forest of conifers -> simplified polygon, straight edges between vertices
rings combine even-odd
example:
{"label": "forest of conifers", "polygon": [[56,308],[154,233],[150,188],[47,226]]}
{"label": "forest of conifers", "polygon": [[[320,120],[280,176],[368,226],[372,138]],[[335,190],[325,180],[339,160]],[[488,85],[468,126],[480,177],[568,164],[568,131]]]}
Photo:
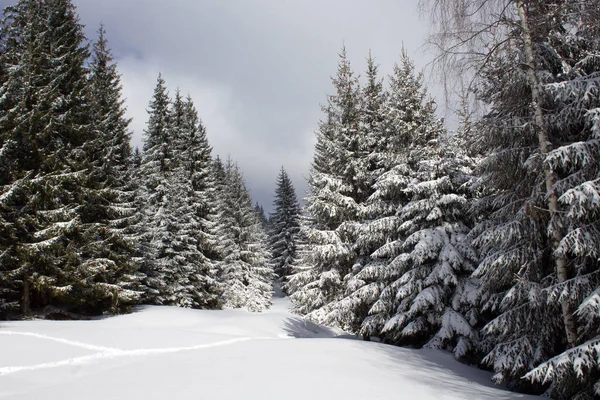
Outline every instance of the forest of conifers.
{"label": "forest of conifers", "polygon": [[588,399],[600,395],[600,13],[597,0],[427,0],[422,5],[435,30],[430,39],[438,57],[430,74],[438,74],[451,91],[461,85],[455,109],[459,127],[450,131],[436,115],[437,105],[405,51],[388,77],[382,77],[370,54],[362,80],[353,69],[343,47],[318,126],[306,197],[301,207],[286,170],[279,171],[273,212],[267,220],[261,206],[254,206],[236,162],[213,155],[206,131],[191,98],[169,90],[160,74],[149,106],[142,150],[134,150],[118,70],[102,26],[96,42],[88,43],[71,0],[21,0],[6,9],[0,27],[0,314],[5,318],[27,318],[58,310],[72,317],[130,312],[138,303],[208,309],[241,308],[259,312],[269,307],[275,281],[290,295],[295,311],[311,321],[389,344],[446,349],[459,360],[495,371],[494,380],[513,389],[560,398]]}

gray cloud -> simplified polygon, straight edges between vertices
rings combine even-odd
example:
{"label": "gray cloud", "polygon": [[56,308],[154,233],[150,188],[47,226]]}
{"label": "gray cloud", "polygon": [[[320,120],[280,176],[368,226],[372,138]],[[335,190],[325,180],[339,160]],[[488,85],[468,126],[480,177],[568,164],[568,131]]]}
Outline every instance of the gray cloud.
{"label": "gray cloud", "polygon": [[270,210],[275,179],[282,164],[288,171],[300,196],[304,197],[314,141],[314,132],[321,116],[320,105],[331,90],[330,76],[336,72],[337,54],[344,42],[357,73],[364,69],[366,57],[370,48],[384,74],[388,74],[399,55],[403,44],[421,69],[430,59],[419,50],[427,33],[426,22],[418,18],[417,1],[380,0],[362,1],[332,0],[232,0],[224,1],[190,0],[75,0],[88,37],[94,40],[100,20],[106,25],[110,45],[118,61],[129,113],[133,117],[134,145],[140,146],[147,116],[145,111],[159,72],[163,73],[172,94],[178,86],[191,95],[206,126],[215,154],[236,159],[244,172],[252,197]]}

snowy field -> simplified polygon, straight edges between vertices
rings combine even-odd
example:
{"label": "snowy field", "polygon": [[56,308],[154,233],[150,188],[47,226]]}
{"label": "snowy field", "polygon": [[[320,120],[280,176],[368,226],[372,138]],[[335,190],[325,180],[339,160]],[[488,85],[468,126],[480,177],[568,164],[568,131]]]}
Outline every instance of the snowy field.
{"label": "snowy field", "polygon": [[189,310],[170,307],[144,307],[134,314],[92,321],[48,321],[0,322],[0,399],[103,399],[304,399],[468,399],[473,400],[534,398],[500,390],[489,383],[490,374],[455,362],[450,354],[438,351],[405,349],[341,337],[331,330],[305,322],[287,311],[287,299],[276,298],[273,308],[261,314],[253,314],[242,310],[208,311]]}

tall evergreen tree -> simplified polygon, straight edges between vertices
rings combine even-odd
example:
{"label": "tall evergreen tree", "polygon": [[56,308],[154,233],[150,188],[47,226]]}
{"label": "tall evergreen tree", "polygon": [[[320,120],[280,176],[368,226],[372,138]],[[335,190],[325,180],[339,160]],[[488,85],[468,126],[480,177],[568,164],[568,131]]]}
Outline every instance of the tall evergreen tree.
{"label": "tall evergreen tree", "polygon": [[208,253],[212,251],[214,236],[211,215],[212,211],[209,203],[211,184],[209,173],[210,163],[210,150],[204,130],[191,99],[184,100],[178,90],[172,102],[168,98],[163,80],[159,77],[153,100],[150,104],[150,117],[146,134],[145,153],[142,165],[147,196],[146,216],[147,232],[145,240],[151,251],[147,264],[151,302],[197,308],[220,308],[220,290],[215,280],[216,271]]}
{"label": "tall evergreen tree", "polygon": [[254,208],[258,218],[264,230],[268,229],[269,221],[267,217],[263,206],[257,202],[256,201]]}
{"label": "tall evergreen tree", "polygon": [[[479,336],[474,328],[479,321],[476,299],[478,294],[478,282],[470,277],[476,263],[476,255],[467,238],[469,231],[469,200],[462,186],[468,179],[469,165],[459,161],[463,155],[459,149],[443,142],[443,132],[432,118],[434,114],[425,107],[420,132],[416,132],[408,161],[412,168],[410,184],[403,190],[409,201],[401,208],[397,214],[399,238],[379,248],[373,255],[391,260],[383,274],[385,286],[378,301],[373,306],[370,313],[379,317],[383,314],[385,322],[378,335],[388,343],[407,344],[453,350],[457,359],[476,353]],[[428,143],[419,143],[419,139],[426,140],[429,135]],[[368,321],[367,329],[374,328]],[[419,133],[427,136],[418,138]]]}
{"label": "tall evergreen tree", "polygon": [[191,98],[188,96],[184,104],[185,110],[184,124],[187,134],[184,147],[187,149],[183,156],[184,161],[188,166],[193,192],[193,206],[196,220],[198,225],[195,231],[199,249],[204,255],[213,260],[217,260],[216,243],[216,183],[212,168],[213,162],[211,154],[212,150],[208,141],[206,129],[199,116]]}
{"label": "tall evergreen tree", "polygon": [[272,256],[272,264],[275,272],[285,285],[288,276],[292,273],[292,265],[296,259],[298,243],[300,231],[300,208],[292,182],[283,166],[276,180],[275,200],[273,204],[274,210],[270,218],[270,225],[269,246]]}
{"label": "tall evergreen tree", "polygon": [[551,44],[558,49],[555,61],[564,63],[562,73],[557,73],[556,81],[544,86],[556,109],[554,116],[550,117],[553,135],[561,137],[561,146],[551,151],[545,160],[558,176],[556,184],[559,204],[566,215],[562,226],[564,237],[555,252],[566,257],[573,270],[568,281],[551,287],[549,301],[555,302],[568,293],[575,302],[578,331],[578,344],[537,367],[526,376],[529,380],[545,383],[551,382],[551,395],[568,397],[574,393],[583,398],[587,395],[600,396],[599,365],[598,361],[599,347],[598,294],[600,290],[600,284],[597,277],[600,272],[598,244],[600,240],[600,169],[597,161],[600,157],[598,142],[600,135],[600,96],[600,45],[598,41],[599,32],[600,11],[594,1],[583,1],[576,3],[567,3],[559,12],[562,24],[550,31]]}
{"label": "tall evergreen tree", "polygon": [[303,314],[308,314],[340,299],[344,291],[343,279],[351,270],[356,258],[352,247],[358,229],[357,224],[360,209],[359,202],[365,195],[362,182],[366,177],[365,172],[361,167],[362,160],[360,134],[359,89],[344,48],[340,55],[337,75],[332,80],[337,93],[329,97],[328,105],[324,106],[325,120],[320,123],[314,157],[309,178],[309,195],[306,200],[306,216],[302,228],[306,243],[300,251],[300,261],[288,285],[296,311]]}
{"label": "tall evergreen tree", "polygon": [[389,78],[389,89],[381,112],[384,119],[385,133],[381,138],[382,145],[375,154],[381,167],[381,172],[373,186],[374,192],[366,204],[366,208],[373,217],[367,222],[360,239],[377,247],[371,251],[371,260],[356,277],[358,283],[359,293],[363,292],[361,305],[363,305],[362,316],[366,305],[368,316],[361,321],[360,333],[366,337],[379,336],[389,316],[384,310],[391,312],[392,293],[384,288],[391,277],[397,274],[394,255],[386,250],[399,251],[387,245],[391,242],[396,244],[406,235],[400,234],[401,220],[399,213],[410,199],[406,191],[413,178],[414,170],[410,155],[414,135],[425,129],[431,131],[431,126],[423,125],[418,117],[423,114],[425,95],[421,75],[415,73],[413,64],[403,49],[400,63],[394,65],[393,73]]}
{"label": "tall evergreen tree", "polygon": [[80,296],[90,305],[101,309],[110,307],[114,312],[136,303],[141,297],[142,293],[140,283],[144,275],[137,273],[138,265],[135,261],[136,245],[132,237],[128,237],[130,225],[137,220],[134,188],[129,181],[132,157],[129,127],[130,119],[126,118],[121,92],[120,78],[107,45],[104,27],[100,26],[98,41],[94,45],[90,66],[89,87],[89,123],[92,129],[91,136],[85,147],[89,163],[88,170],[84,181],[85,193],[85,203],[81,208],[80,215],[83,223],[78,243],[82,259],[82,265],[95,269],[95,274],[93,278],[84,282]]}
{"label": "tall evergreen tree", "polygon": [[168,235],[169,217],[165,209],[169,193],[168,182],[168,174],[172,168],[172,144],[169,137],[170,113],[170,101],[165,83],[161,75],[159,75],[152,99],[149,104],[149,118],[145,132],[142,161],[140,167],[140,172],[143,182],[141,193],[143,200],[142,204],[144,227],[141,246],[145,249],[145,258],[142,270],[147,276],[146,283],[148,288],[146,301],[161,304],[164,300],[160,294],[161,289],[165,286],[165,274],[169,273],[162,265],[166,256],[165,250],[169,245],[170,241]]}
{"label": "tall evergreen tree", "polygon": [[360,93],[359,104],[359,138],[357,143],[360,160],[356,163],[358,174],[362,177],[355,182],[361,187],[356,191],[361,194],[357,199],[357,215],[349,226],[353,226],[352,250],[356,258],[351,270],[344,276],[341,300],[330,303],[312,315],[320,322],[338,326],[350,332],[357,332],[379,292],[378,283],[369,282],[363,274],[371,269],[374,261],[371,253],[386,241],[379,235],[375,235],[372,226],[372,221],[380,215],[381,210],[375,209],[371,196],[376,192],[375,182],[385,170],[386,161],[388,157],[388,130],[384,111],[386,95],[381,81],[378,76],[378,67],[369,53],[366,75],[367,81]]}
{"label": "tall evergreen tree", "polygon": [[476,317],[471,296],[475,285],[468,278],[473,268],[474,253],[466,241],[467,200],[457,192],[464,181],[464,174],[454,160],[458,154],[446,154],[438,144],[445,134],[434,114],[433,102],[427,100],[421,76],[415,74],[413,64],[403,51],[401,63],[395,67],[388,96],[384,96],[377,84],[371,62],[367,72],[369,79],[364,95],[366,105],[363,113],[371,142],[367,158],[374,161],[364,169],[372,173],[371,194],[363,205],[365,219],[354,250],[360,255],[350,274],[346,276],[347,288],[344,299],[329,304],[312,313],[320,320],[366,336],[378,336],[389,343],[423,345],[456,349],[456,355],[462,357],[475,346],[477,334],[464,316]]}
{"label": "tall evergreen tree", "polygon": [[[93,122],[93,127],[96,132],[95,137],[101,138],[101,144],[95,147],[105,154],[101,160],[107,159],[101,166],[106,170],[105,174],[107,178],[115,180],[124,179],[130,166],[132,154],[130,139],[131,133],[128,129],[132,119],[125,117],[126,109],[122,95],[121,79],[109,47],[104,26],[102,24],[98,31],[98,39],[94,45],[90,65],[89,88],[90,94],[90,117]],[[122,186],[120,181],[118,186]]]}
{"label": "tall evergreen tree", "polygon": [[222,258],[219,278],[224,290],[225,306],[235,308],[245,307],[252,311],[262,311],[270,307],[273,293],[272,287],[274,276],[272,270],[268,264],[270,256],[266,247],[266,235],[256,214],[249,194],[246,188],[241,174],[237,166],[230,160],[223,166],[218,158],[214,167],[216,175],[223,179],[219,189],[218,239],[219,243],[218,250]]}
{"label": "tall evergreen tree", "polygon": [[[597,287],[598,258],[594,249],[597,226],[594,201],[598,176],[597,163],[585,161],[597,159],[595,110],[597,105],[597,61],[598,10],[596,2],[538,1],[513,0],[504,4],[479,1],[468,3],[452,1],[435,1],[436,9],[444,13],[441,48],[453,48],[448,54],[468,54],[465,58],[455,57],[463,65],[471,64],[476,70],[477,93],[489,112],[477,123],[475,137],[476,151],[485,155],[480,168],[480,181],[490,192],[479,204],[480,218],[484,221],[474,230],[475,242],[483,259],[475,273],[482,281],[484,310],[492,316],[492,321],[483,329],[490,347],[484,361],[496,371],[495,379],[523,389],[528,384],[523,375],[551,357],[592,337],[596,322],[587,317],[585,302]],[[553,381],[549,395],[561,398],[592,395],[597,377],[597,364],[589,363],[590,348],[584,345],[576,351],[569,351],[527,376],[534,381]],[[470,32],[478,32],[466,40],[461,40]],[[482,61],[476,54],[486,56]]]}
{"label": "tall evergreen tree", "polygon": [[[539,381],[552,381],[549,394],[561,398],[570,398],[575,395],[598,393],[598,364],[587,361],[598,351],[584,341],[597,337],[598,322],[591,315],[589,306],[600,283],[598,258],[599,222],[597,216],[599,170],[597,160],[600,156],[597,139],[595,110],[599,107],[598,96],[600,85],[597,60],[600,53],[597,42],[598,32],[586,20],[593,7],[589,2],[575,3],[558,2],[516,2],[521,30],[512,54],[498,61],[499,66],[517,60],[528,68],[513,68],[504,83],[506,89],[522,84],[525,91],[520,98],[491,96],[484,97],[493,107],[493,121],[520,121],[519,125],[491,131],[503,135],[492,140],[483,132],[488,126],[482,120],[480,144],[487,150],[484,175],[499,192],[494,200],[490,221],[477,240],[486,257],[477,271],[491,290],[490,303],[499,314],[485,329],[495,345],[484,361],[495,367],[497,380],[521,386],[522,380],[517,379],[541,362],[565,350],[566,352],[528,376]],[[515,280],[508,281],[500,276],[497,265],[500,260],[514,272]],[[507,175],[501,178],[491,170],[490,162],[500,162]],[[486,89],[491,87],[489,76],[485,74]],[[519,112],[514,107],[520,102],[524,109]],[[508,162],[516,172],[511,178]],[[534,236],[535,241],[524,241],[526,236]],[[521,184],[514,186],[517,178],[522,178]],[[488,146],[496,143],[494,151]],[[511,365],[500,360],[511,360]]]}
{"label": "tall evergreen tree", "polygon": [[220,308],[220,291],[216,280],[216,269],[210,258],[203,253],[213,251],[215,237],[212,210],[208,201],[212,184],[209,173],[210,163],[210,150],[203,125],[200,123],[197,112],[190,97],[183,101],[178,90],[173,103],[170,130],[170,136],[173,144],[174,160],[173,170],[168,177],[171,197],[178,200],[167,205],[174,225],[172,235],[173,239],[171,245],[174,253],[170,256],[176,275],[172,277],[173,282],[169,282],[178,298],[177,304],[198,308]]}
{"label": "tall evergreen tree", "polygon": [[87,82],[84,64],[89,55],[84,36],[73,6],[69,0],[49,0],[45,1],[21,0],[14,6],[6,8],[2,28],[2,64],[6,70],[0,90],[0,130],[2,134],[2,154],[0,163],[3,167],[1,204],[3,224],[3,235],[9,239],[2,246],[2,289],[4,301],[3,306],[13,309],[20,303],[22,313],[28,315],[32,307],[61,302],[72,306],[77,305],[77,291],[73,289],[82,281],[93,279],[95,272],[93,266],[80,266],[80,256],[73,242],[81,223],[79,214],[84,196],[81,183],[88,164],[84,145],[90,138],[90,130],[87,119],[89,111],[86,95]]}

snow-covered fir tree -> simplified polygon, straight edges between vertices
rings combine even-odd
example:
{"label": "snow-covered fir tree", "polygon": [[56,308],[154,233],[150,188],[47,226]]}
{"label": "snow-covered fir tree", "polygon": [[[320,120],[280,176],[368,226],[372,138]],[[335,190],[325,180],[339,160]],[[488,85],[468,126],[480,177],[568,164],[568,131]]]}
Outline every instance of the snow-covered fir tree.
{"label": "snow-covered fir tree", "polygon": [[81,266],[78,249],[71,244],[81,226],[80,213],[84,198],[81,187],[84,172],[88,166],[84,146],[91,136],[87,118],[88,107],[86,95],[87,82],[84,64],[89,54],[74,6],[67,0],[32,1],[21,0],[15,6],[7,7],[2,25],[2,49],[1,60],[5,73],[2,78],[0,106],[1,160],[2,169],[0,210],[2,210],[3,236],[1,269],[3,308],[14,310],[19,305],[23,314],[28,315],[31,309],[41,307],[51,302],[76,307],[82,304],[75,286],[94,279],[95,271],[93,266]]}
{"label": "snow-covered fir tree", "polygon": [[79,240],[82,266],[94,270],[96,274],[91,278],[83,281],[81,295],[90,306],[118,311],[138,302],[143,294],[141,283],[144,276],[138,272],[139,266],[136,262],[137,245],[134,237],[130,237],[130,225],[135,224],[139,218],[135,202],[136,192],[129,179],[132,159],[129,128],[130,120],[125,117],[124,101],[121,95],[120,77],[107,44],[105,28],[101,25],[98,39],[94,46],[90,66],[89,87],[89,123],[91,127],[91,137],[85,147],[90,164],[84,180],[85,194],[85,203],[79,213],[83,224]]}
{"label": "snow-covered fir tree", "polygon": [[361,322],[360,332],[364,337],[379,336],[387,320],[391,317],[393,294],[390,290],[383,291],[391,278],[397,274],[394,262],[395,254],[383,252],[384,246],[403,238],[399,231],[402,222],[398,212],[410,201],[406,191],[414,173],[414,169],[410,162],[410,150],[415,132],[424,128],[431,130],[430,126],[421,127],[421,120],[416,117],[423,113],[423,107],[426,100],[421,75],[416,75],[413,64],[404,50],[400,62],[394,65],[393,73],[389,78],[389,87],[386,99],[381,111],[383,115],[385,134],[381,137],[382,146],[375,155],[382,170],[373,186],[374,192],[367,202],[365,209],[372,216],[365,225],[360,239],[376,246],[370,254],[371,259],[356,277],[357,293],[363,296],[357,296],[366,307],[368,315]]}
{"label": "snow-covered fir tree", "polygon": [[186,111],[186,123],[189,127],[188,150],[184,157],[189,163],[193,192],[193,204],[199,225],[195,232],[200,250],[203,254],[211,259],[217,259],[216,242],[216,196],[216,186],[212,170],[212,149],[208,141],[206,129],[196,110],[191,98],[188,96],[185,103]]}
{"label": "snow-covered fir tree", "polygon": [[[546,212],[544,178],[540,166],[537,137],[533,128],[528,88],[524,71],[513,67],[522,61],[522,54],[514,51],[496,59],[480,93],[480,98],[492,105],[490,115],[478,122],[478,143],[484,156],[478,175],[491,192],[477,203],[477,211],[483,221],[474,229],[475,244],[481,255],[481,261],[475,275],[481,279],[483,287],[482,300],[484,313],[493,313],[494,318],[485,328],[486,338],[491,347],[484,361],[495,369],[495,381],[523,385],[522,376],[548,357],[564,338],[564,328],[561,323],[560,308],[555,305],[548,307],[542,292],[554,273],[551,248],[547,232],[550,215]],[[498,79],[499,67],[503,79]]]}
{"label": "snow-covered fir tree", "polygon": [[475,255],[466,237],[469,230],[468,197],[462,188],[470,174],[469,164],[460,162],[465,156],[458,146],[447,143],[445,131],[435,116],[434,103],[428,99],[422,83],[422,76],[415,73],[413,64],[403,52],[401,63],[395,67],[385,113],[389,123],[388,128],[393,134],[390,140],[391,159],[384,163],[389,169],[376,184],[377,191],[372,198],[374,209],[386,210],[391,205],[398,207],[395,215],[383,214],[383,218],[373,221],[370,227],[376,235],[387,236],[387,242],[373,253],[374,260],[372,267],[362,272],[365,277],[381,284],[379,298],[372,306],[362,328],[362,334],[375,335],[390,343],[446,348],[453,350],[457,357],[464,357],[477,344],[477,333],[471,325],[477,323],[477,313],[473,299],[477,285],[469,277],[474,267]]}
{"label": "snow-covered fir tree", "polygon": [[143,182],[140,194],[143,198],[141,205],[144,214],[143,221],[144,229],[141,246],[146,250],[144,254],[145,259],[142,266],[142,271],[147,275],[146,284],[148,288],[146,302],[162,304],[165,300],[160,291],[165,289],[166,275],[171,272],[165,271],[164,264],[168,259],[166,252],[170,242],[168,227],[170,223],[167,211],[169,190],[168,183],[169,173],[173,167],[172,144],[169,136],[170,114],[170,100],[164,79],[159,75],[152,99],[149,104],[149,118],[145,132],[143,152],[140,168],[140,173]]}
{"label": "snow-covered fir tree", "polygon": [[270,217],[269,238],[269,246],[272,256],[272,264],[274,271],[284,285],[288,276],[292,273],[292,268],[297,256],[297,248],[299,243],[300,225],[300,208],[294,187],[291,180],[283,166],[276,180],[275,198],[273,204],[273,212]]}
{"label": "snow-covered fir tree", "polygon": [[482,281],[482,312],[491,319],[483,331],[486,356],[482,361],[496,372],[494,379],[517,389],[546,393],[553,398],[590,398],[599,394],[597,354],[594,343],[598,330],[593,296],[598,287],[598,223],[597,219],[598,177],[597,119],[599,14],[597,1],[563,1],[513,0],[506,2],[426,1],[438,30],[431,38],[442,52],[439,56],[443,64],[463,76],[474,72],[472,89],[487,113],[473,127],[470,153],[483,156],[478,173],[478,184],[483,197],[475,209],[479,222],[471,234],[482,259],[474,275]]}
{"label": "snow-covered fir tree", "polygon": [[266,234],[256,213],[242,176],[237,166],[229,158],[225,166],[218,157],[214,163],[213,168],[215,179],[220,183],[217,187],[218,205],[217,226],[218,244],[217,249],[221,257],[219,276],[219,281],[223,287],[225,307],[238,308],[244,307],[251,311],[262,311],[270,307],[272,300],[274,274],[269,264],[270,255],[267,249]]}
{"label": "snow-covered fir tree", "polygon": [[[359,151],[363,159],[355,167],[354,192],[369,195],[363,199],[358,195],[345,203],[354,205],[358,215],[347,212],[333,231],[317,230],[316,238],[333,237],[337,242],[327,242],[323,258],[330,257],[328,265],[342,254],[354,261],[354,265],[342,276],[337,269],[322,270],[300,263],[290,281],[298,312],[308,313],[308,318],[354,332],[360,331],[365,337],[376,336],[390,343],[449,348],[455,351],[456,357],[465,357],[469,352],[473,353],[478,340],[477,331],[471,326],[479,322],[475,301],[477,282],[469,277],[475,266],[475,254],[467,238],[470,222],[467,212],[469,207],[469,194],[464,184],[469,180],[472,166],[463,150],[454,143],[439,143],[446,138],[446,133],[435,117],[434,103],[428,99],[420,75],[415,74],[413,65],[404,51],[401,63],[395,66],[388,94],[384,94],[372,58],[368,59],[367,82],[362,94],[363,105],[359,115],[364,138],[357,140],[358,149],[348,146],[344,136],[336,137],[335,118],[329,115],[319,131],[312,177],[318,176],[314,171],[335,171],[336,165],[329,159],[319,158],[328,151],[335,155],[341,149]],[[318,256],[310,239],[304,257],[310,260]],[[320,188],[315,192],[328,199],[333,198],[328,187]],[[337,210],[327,203],[313,200],[323,211]],[[317,219],[311,213],[309,196],[308,227]],[[338,182],[343,182],[344,166],[339,169]],[[352,241],[350,246],[343,246],[343,238]]]}
{"label": "snow-covered fir tree", "polygon": [[557,11],[561,24],[552,28],[548,36],[553,48],[557,49],[552,61],[557,64],[561,62],[561,69],[555,68],[555,77],[544,86],[548,102],[554,106],[548,117],[551,137],[556,137],[560,145],[555,147],[548,154],[545,161],[557,176],[555,187],[561,209],[564,214],[561,226],[563,237],[555,250],[555,255],[567,258],[571,271],[566,282],[553,284],[547,291],[549,304],[561,301],[563,297],[568,297],[572,303],[578,327],[576,345],[538,367],[525,377],[531,380],[546,383],[551,382],[549,394],[558,397],[594,395],[600,396],[598,332],[600,328],[598,301],[600,264],[600,166],[598,162],[600,158],[600,70],[600,29],[598,23],[600,19],[597,3],[589,0],[575,3],[568,3]]}
{"label": "snow-covered fir tree", "polygon": [[384,110],[386,95],[383,89],[383,84],[378,75],[378,67],[369,53],[366,75],[367,81],[360,94],[359,103],[359,138],[358,142],[360,161],[355,172],[363,178],[357,181],[361,195],[357,200],[358,210],[353,226],[355,230],[353,237],[352,251],[357,256],[351,271],[344,276],[341,300],[330,303],[312,314],[316,319],[323,323],[338,326],[350,332],[357,332],[379,293],[379,283],[368,282],[364,274],[371,269],[373,261],[371,253],[384,243],[386,239],[380,235],[375,235],[370,222],[381,216],[379,209],[375,210],[371,197],[376,191],[375,182],[385,170],[386,161],[389,157],[388,135]]}
{"label": "snow-covered fir tree", "polygon": [[[328,102],[323,108],[326,117],[321,121],[317,134],[317,142],[308,183],[309,189],[305,210],[306,216],[302,221],[302,232],[305,242],[299,252],[300,258],[287,286],[292,295],[295,311],[302,314],[309,314],[335,301],[340,300],[344,293],[343,279],[351,270],[356,258],[353,248],[353,244],[358,228],[357,224],[360,209],[359,202],[365,195],[364,188],[365,171],[360,167],[363,160],[361,156],[359,90],[358,82],[351,68],[344,48],[341,53],[336,76],[332,79],[336,94],[329,96]],[[319,322],[319,316],[313,315],[315,320]]]}
{"label": "snow-covered fir tree", "polygon": [[451,349],[457,358],[464,357],[469,351],[474,350],[477,343],[477,332],[471,327],[479,321],[475,300],[477,293],[477,282],[469,278],[475,266],[475,253],[466,237],[469,230],[467,223],[468,200],[459,188],[466,181],[465,172],[454,164],[456,153],[444,154],[439,147],[442,137],[430,137],[431,143],[418,149],[416,159],[412,153],[409,160],[414,169],[411,181],[404,190],[410,201],[398,211],[400,239],[386,244],[375,252],[375,256],[382,256],[392,260],[388,267],[387,286],[383,289],[380,299],[371,310],[372,315],[382,313],[387,317],[380,334],[386,342]]}
{"label": "snow-covered fir tree", "polygon": [[210,251],[214,239],[209,200],[211,185],[209,173],[210,161],[210,150],[203,127],[191,100],[184,100],[178,90],[173,101],[169,100],[163,80],[159,77],[153,100],[150,104],[150,117],[146,134],[145,150],[141,170],[145,183],[146,203],[144,207],[146,215],[146,247],[150,250],[146,263],[151,302],[197,308],[218,308],[220,304],[220,290],[215,278],[216,271],[213,262],[204,252]]}
{"label": "snow-covered fir tree", "polygon": [[268,229],[269,224],[269,220],[267,217],[263,206],[257,202],[256,201],[254,208],[258,218],[260,219],[261,224],[264,229]]}
{"label": "snow-covered fir tree", "polygon": [[475,243],[483,259],[474,275],[482,280],[483,311],[493,317],[484,330],[488,351],[483,361],[496,371],[495,380],[508,383],[511,387],[532,390],[544,390],[541,386],[530,386],[522,377],[541,363],[571,347],[583,344],[579,351],[568,351],[526,376],[533,382],[551,382],[549,394],[557,398],[593,395],[595,388],[598,364],[588,362],[591,353],[584,343],[597,335],[597,322],[585,311],[598,286],[597,228],[598,224],[596,211],[598,164],[587,160],[598,160],[597,135],[598,69],[597,23],[589,23],[594,19],[593,2],[514,1],[500,20],[507,38],[499,44],[501,50],[489,55],[479,73],[477,95],[487,104],[488,114],[477,123],[474,138],[476,152],[485,155],[479,172],[481,185],[487,187],[488,193],[478,204],[479,218],[483,220],[474,231]]}
{"label": "snow-covered fir tree", "polygon": [[191,196],[193,192],[190,177],[184,155],[187,148],[187,139],[191,133],[186,132],[184,101],[178,88],[171,105],[167,134],[170,145],[170,162],[167,171],[165,171],[163,184],[166,189],[160,205],[161,219],[159,225],[155,227],[159,240],[157,244],[161,250],[159,257],[160,263],[161,285],[159,298],[161,303],[189,307],[194,306],[195,288],[193,277],[201,264],[207,265],[210,261],[200,253],[193,232],[197,227]]}
{"label": "snow-covered fir tree", "polygon": [[173,114],[171,122],[173,149],[179,159],[171,177],[170,187],[172,193],[180,193],[179,201],[172,205],[179,217],[177,224],[176,245],[176,256],[185,266],[184,280],[189,281],[188,294],[192,306],[196,308],[219,308],[221,304],[221,290],[215,279],[217,272],[213,259],[216,251],[215,221],[216,215],[211,202],[213,183],[210,171],[212,159],[205,128],[201,121],[190,97],[183,101],[178,91],[173,103]]}

